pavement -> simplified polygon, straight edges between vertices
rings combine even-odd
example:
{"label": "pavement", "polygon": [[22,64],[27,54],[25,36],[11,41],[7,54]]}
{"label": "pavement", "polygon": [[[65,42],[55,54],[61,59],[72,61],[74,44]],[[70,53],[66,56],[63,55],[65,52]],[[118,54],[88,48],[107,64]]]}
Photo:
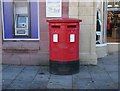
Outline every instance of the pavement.
{"label": "pavement", "polygon": [[90,65],[88,66],[80,66],[80,72],[76,74],[72,75],[54,75],[49,73],[49,67],[47,66],[26,66],[8,65],[2,65],[2,89],[118,89],[118,56],[120,53],[114,52],[116,53],[111,53],[107,56],[98,60],[98,64],[95,66]]}

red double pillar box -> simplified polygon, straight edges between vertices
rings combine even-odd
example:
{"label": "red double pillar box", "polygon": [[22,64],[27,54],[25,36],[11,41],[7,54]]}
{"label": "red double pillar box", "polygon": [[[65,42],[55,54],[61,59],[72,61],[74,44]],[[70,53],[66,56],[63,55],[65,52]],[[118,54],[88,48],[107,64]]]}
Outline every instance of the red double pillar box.
{"label": "red double pillar box", "polygon": [[50,48],[50,59],[49,63],[50,73],[55,74],[59,74],[63,75],[76,73],[79,72],[79,29],[80,27],[79,22],[81,22],[81,20],[69,18],[64,18],[60,19],[50,19],[46,21],[49,22],[49,28],[50,42],[49,40]]}

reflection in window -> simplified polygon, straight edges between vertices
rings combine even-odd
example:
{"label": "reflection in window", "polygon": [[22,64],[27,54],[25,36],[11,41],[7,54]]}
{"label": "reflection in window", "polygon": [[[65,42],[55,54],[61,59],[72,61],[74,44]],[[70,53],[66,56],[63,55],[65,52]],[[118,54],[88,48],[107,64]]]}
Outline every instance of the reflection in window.
{"label": "reflection in window", "polygon": [[113,2],[109,1],[108,3],[108,7],[120,7],[120,0],[113,0]]}
{"label": "reflection in window", "polygon": [[[107,42],[120,42],[120,1],[118,2],[113,2],[113,5],[115,6],[109,7],[108,8],[107,21]],[[111,2],[107,3],[110,4],[110,3]]]}

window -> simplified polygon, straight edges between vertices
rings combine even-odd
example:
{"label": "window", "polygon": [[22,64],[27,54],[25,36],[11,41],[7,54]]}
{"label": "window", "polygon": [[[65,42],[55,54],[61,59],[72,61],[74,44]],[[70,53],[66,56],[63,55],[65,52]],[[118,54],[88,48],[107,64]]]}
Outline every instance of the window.
{"label": "window", "polygon": [[[120,42],[120,0],[115,0],[112,2],[112,6],[110,7],[108,7],[107,22],[107,42]],[[111,2],[109,2],[108,5],[109,6]]]}
{"label": "window", "polygon": [[99,8],[97,11],[97,19],[96,23],[97,21],[96,26],[96,44],[101,44],[101,39],[100,41],[101,35],[101,24],[102,26],[101,19],[101,13]]}
{"label": "window", "polygon": [[34,3],[33,0],[8,0],[11,2],[9,2],[6,0],[2,0],[2,16],[3,32],[3,40],[39,40],[39,4],[38,0],[34,0]]}
{"label": "window", "polygon": [[109,8],[112,7],[110,8],[115,7],[120,7],[120,0],[113,0],[112,2],[110,1],[108,2],[108,6]]}

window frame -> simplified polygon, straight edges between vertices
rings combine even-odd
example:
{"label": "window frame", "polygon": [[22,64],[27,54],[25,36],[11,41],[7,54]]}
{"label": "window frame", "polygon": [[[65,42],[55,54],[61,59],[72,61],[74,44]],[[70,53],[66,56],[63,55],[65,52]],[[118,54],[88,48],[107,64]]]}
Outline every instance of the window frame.
{"label": "window frame", "polygon": [[[5,34],[4,23],[4,11],[3,6],[4,8],[3,4],[4,0],[1,0],[1,7],[2,21],[2,37],[4,41],[8,41],[19,40],[27,40],[27,41],[31,40],[35,41],[33,40],[40,40],[40,23],[39,19],[40,21],[39,17],[40,19],[39,6],[39,0],[36,0],[37,6],[37,17],[38,15],[37,19],[38,17],[37,25],[38,23],[38,28],[37,26],[38,30],[37,28],[38,34],[37,33],[38,37],[36,38],[13,38],[15,37],[11,38],[5,38]],[[28,2],[31,3],[33,2]],[[31,21],[30,20],[30,22],[31,22]]]}

